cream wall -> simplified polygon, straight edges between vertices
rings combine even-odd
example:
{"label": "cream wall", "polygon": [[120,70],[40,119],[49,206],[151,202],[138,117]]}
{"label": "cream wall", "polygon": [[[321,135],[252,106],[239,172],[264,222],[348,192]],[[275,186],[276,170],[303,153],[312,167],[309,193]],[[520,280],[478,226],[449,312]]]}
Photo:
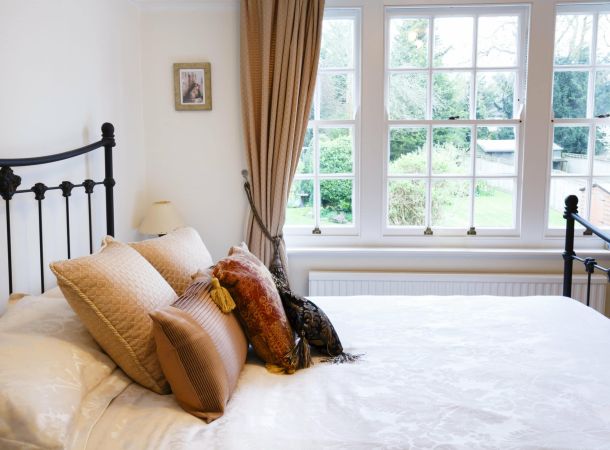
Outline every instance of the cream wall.
{"label": "cream wall", "polygon": [[[138,6],[124,0],[64,0],[60,1],[36,0],[2,0],[0,8],[0,157],[5,158],[35,156],[68,150],[99,139],[101,123],[108,121],[116,126],[115,177],[117,181],[115,200],[116,234],[121,239],[129,240],[136,237],[135,226],[141,217],[145,186],[145,159],[140,62],[140,22]],[[38,258],[36,205],[29,194],[15,197],[12,209],[15,290],[37,292],[39,288]],[[43,169],[16,168],[15,172],[23,177],[22,187],[29,188],[37,180],[55,186],[69,175],[78,181],[88,177],[103,178],[103,150],[95,154],[65,163],[57,163]],[[52,192],[43,203],[45,224],[45,260],[66,258],[65,215],[60,194]],[[83,254],[89,250],[85,232],[84,199],[73,198],[73,254]],[[8,294],[4,205],[1,206],[0,223],[0,311]],[[101,214],[93,221],[96,241],[105,233],[105,223]],[[98,187],[94,202],[103,208],[103,189]],[[54,278],[47,269],[46,286],[54,285]]]}
{"label": "cream wall", "polygon": [[[146,127],[147,177],[148,201],[167,199],[173,201],[187,223],[198,229],[215,260],[225,255],[229,247],[242,241],[247,202],[242,187],[240,171],[246,166],[242,140],[239,73],[239,7],[236,1],[220,2],[197,2],[168,7],[169,3],[165,2],[159,6],[142,2],[142,29],[141,42],[144,96],[143,101]],[[209,111],[175,111],[173,89],[173,62],[211,62],[213,109]]]}

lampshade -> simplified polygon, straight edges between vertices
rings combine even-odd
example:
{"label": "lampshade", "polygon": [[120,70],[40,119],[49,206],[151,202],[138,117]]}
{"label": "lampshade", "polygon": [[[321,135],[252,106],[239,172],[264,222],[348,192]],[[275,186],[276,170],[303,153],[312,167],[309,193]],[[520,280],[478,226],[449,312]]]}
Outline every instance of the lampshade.
{"label": "lampshade", "polygon": [[171,231],[184,225],[183,221],[170,201],[157,201],[151,205],[146,214],[138,229],[142,234],[157,235],[161,235],[166,234]]}

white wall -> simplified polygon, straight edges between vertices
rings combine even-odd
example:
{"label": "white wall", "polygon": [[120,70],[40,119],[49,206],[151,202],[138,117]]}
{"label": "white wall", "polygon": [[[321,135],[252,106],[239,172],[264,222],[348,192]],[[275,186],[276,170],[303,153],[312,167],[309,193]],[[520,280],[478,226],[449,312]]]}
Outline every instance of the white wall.
{"label": "white wall", "polygon": [[[246,165],[243,147],[239,74],[239,6],[235,0],[210,4],[204,2],[173,8],[142,6],[142,57],[147,159],[148,201],[164,199],[171,200],[187,222],[198,230],[215,260],[226,255],[229,247],[243,240],[246,203],[240,172]],[[213,110],[209,111],[175,111],[173,89],[173,63],[181,62],[211,62]]]}
{"label": "white wall", "polygon": [[[127,240],[136,238],[135,226],[141,218],[145,185],[145,149],[143,145],[143,130],[138,7],[125,0],[65,0],[52,2],[45,0],[3,0],[0,4],[0,153],[2,158],[36,156],[68,150],[100,139],[102,122],[109,121],[115,125],[117,140],[115,155],[115,214],[117,238]],[[37,264],[38,252],[36,205],[29,193],[16,197],[12,208],[15,261],[14,287],[16,291],[39,292]],[[71,161],[32,169],[18,168],[14,171],[23,177],[22,187],[29,188],[37,180],[55,186],[69,175],[80,181],[88,177],[103,178],[103,149],[94,154]],[[49,238],[45,242],[46,260],[63,259],[66,255],[64,232],[65,215],[60,193],[49,193],[44,203],[45,232]],[[85,230],[84,195],[73,198],[73,255],[89,252]],[[1,206],[0,218],[0,310],[8,294],[4,205]],[[100,213],[95,221],[96,244],[105,231],[105,223]],[[103,187],[98,187],[95,202],[103,208]],[[53,275],[47,269],[46,286],[55,285]]]}

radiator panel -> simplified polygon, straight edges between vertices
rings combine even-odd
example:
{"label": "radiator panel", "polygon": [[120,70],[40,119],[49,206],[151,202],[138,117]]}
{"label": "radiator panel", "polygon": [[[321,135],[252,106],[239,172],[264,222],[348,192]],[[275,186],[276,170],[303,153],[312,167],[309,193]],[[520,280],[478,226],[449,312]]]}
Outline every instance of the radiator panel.
{"label": "radiator panel", "polygon": [[[552,274],[547,275],[515,274],[506,275],[500,274],[489,274],[399,273],[310,271],[309,276],[309,296],[387,295],[484,295],[507,296],[562,295],[563,276]],[[606,277],[594,276],[592,279],[590,305],[603,314],[605,310],[606,286]],[[586,275],[575,275],[573,279],[572,297],[584,303],[586,300]]]}

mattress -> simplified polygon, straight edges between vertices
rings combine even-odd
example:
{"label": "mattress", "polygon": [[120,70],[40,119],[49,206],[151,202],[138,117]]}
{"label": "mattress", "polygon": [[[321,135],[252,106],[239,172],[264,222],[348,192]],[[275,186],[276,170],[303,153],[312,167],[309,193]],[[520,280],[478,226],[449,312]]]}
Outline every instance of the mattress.
{"label": "mattress", "polygon": [[225,415],[209,425],[181,410],[172,396],[159,396],[132,383],[108,406],[89,436],[87,449],[296,449],[343,448],[356,449],[383,448],[521,448],[584,449],[610,448],[610,320],[573,300],[560,297],[392,297],[364,296],[312,298],[334,322],[347,352],[364,353],[363,360],[353,364],[333,365],[320,363],[291,375],[273,375],[250,356]]}

